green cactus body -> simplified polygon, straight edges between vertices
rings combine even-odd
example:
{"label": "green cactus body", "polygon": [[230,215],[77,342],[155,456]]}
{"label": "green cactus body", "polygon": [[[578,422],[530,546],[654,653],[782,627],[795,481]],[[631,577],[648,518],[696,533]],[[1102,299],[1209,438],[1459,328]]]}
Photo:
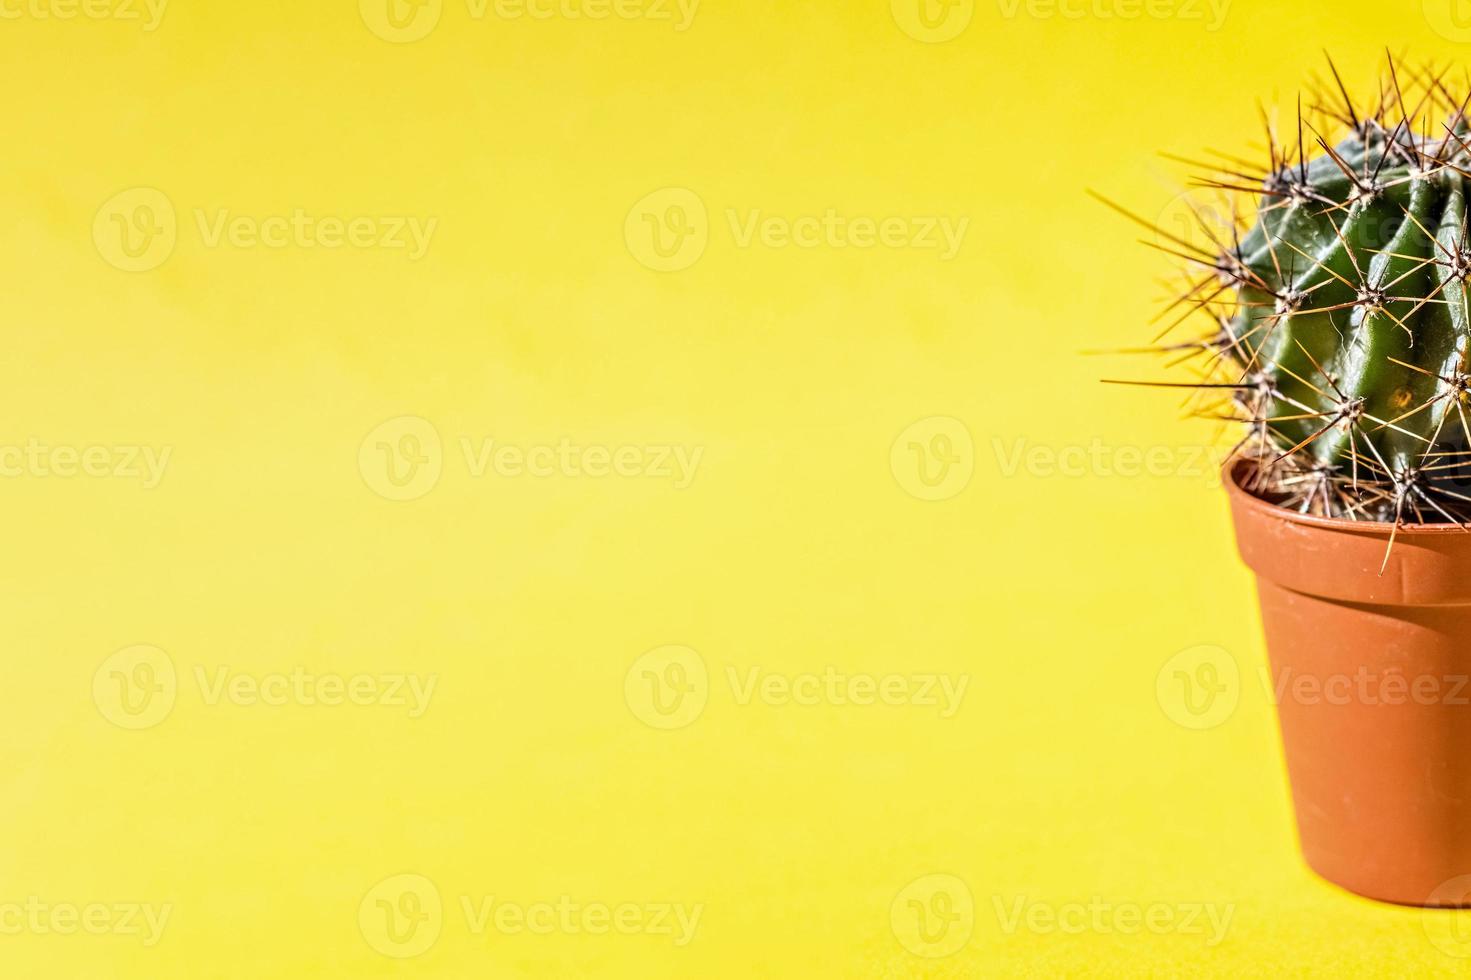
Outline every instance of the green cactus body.
{"label": "green cactus body", "polygon": [[1383,467],[1382,477],[1406,479],[1468,446],[1459,390],[1471,339],[1466,287],[1466,204],[1462,176],[1410,141],[1393,141],[1379,129],[1364,140],[1356,134],[1336,147],[1337,161],[1327,154],[1304,167],[1289,167],[1269,179],[1257,224],[1241,241],[1240,308],[1229,329],[1240,342],[1232,351],[1260,395],[1252,405],[1283,447],[1298,447],[1325,470]]}
{"label": "green cactus body", "polygon": [[[1236,222],[1228,243],[1201,218],[1216,252],[1159,230],[1195,267],[1188,290],[1169,310],[1184,306],[1210,315],[1216,332],[1196,344],[1171,344],[1156,350],[1204,353],[1207,375],[1194,385],[1206,396],[1230,393],[1227,406],[1200,406],[1209,416],[1239,418],[1251,428],[1238,450],[1257,464],[1250,489],[1305,512],[1361,520],[1471,525],[1471,247],[1467,198],[1471,191],[1471,96],[1454,101],[1433,68],[1411,72],[1408,95],[1392,62],[1372,116],[1362,118],[1340,83],[1332,98],[1342,95],[1347,112],[1326,107],[1325,93],[1317,91],[1309,120],[1299,111],[1297,149],[1281,149],[1269,124],[1270,166],[1255,176],[1235,161],[1202,181],[1223,191],[1255,190],[1258,200],[1251,223]],[[1349,133],[1333,146],[1316,134],[1337,125]],[[1393,108],[1400,122],[1385,124]]]}
{"label": "green cactus body", "polygon": [[[1433,66],[1404,71],[1391,61],[1376,90],[1375,112],[1362,116],[1337,76],[1298,106],[1297,148],[1281,148],[1269,123],[1269,166],[1253,174],[1251,164],[1228,157],[1200,182],[1232,196],[1226,211],[1237,222],[1224,237],[1195,209],[1211,245],[1204,246],[1155,228],[1164,249],[1191,261],[1187,291],[1165,311],[1174,317],[1166,332],[1200,311],[1210,317],[1214,333],[1199,341],[1151,348],[1197,362],[1206,372],[1197,382],[1134,381],[1129,383],[1197,388],[1201,414],[1239,419],[1250,427],[1237,452],[1255,464],[1246,486],[1273,501],[1321,516],[1400,523],[1457,523],[1471,530],[1471,243],[1467,199],[1471,192],[1471,94],[1454,99]],[[1258,196],[1251,222],[1243,222],[1234,201],[1241,190]],[[1348,133],[1334,145],[1317,134],[1337,127]]]}

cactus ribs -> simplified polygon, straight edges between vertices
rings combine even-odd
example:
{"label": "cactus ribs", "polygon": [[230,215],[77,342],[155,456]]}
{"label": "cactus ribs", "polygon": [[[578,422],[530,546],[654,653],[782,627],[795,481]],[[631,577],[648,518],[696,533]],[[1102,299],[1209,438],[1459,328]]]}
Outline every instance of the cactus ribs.
{"label": "cactus ribs", "polygon": [[[1331,81],[1317,81],[1308,97],[1299,101],[1290,141],[1284,141],[1265,112],[1266,160],[1255,164],[1216,152],[1207,172],[1195,186],[1224,198],[1230,219],[1218,227],[1192,204],[1203,237],[1197,241],[1154,227],[1158,247],[1186,263],[1184,291],[1162,312],[1157,346],[1186,323],[1206,318],[1211,326],[1201,339],[1151,347],[1196,370],[1198,381],[1129,383],[1192,389],[1191,408],[1201,415],[1240,422],[1247,430],[1234,452],[1252,464],[1246,486],[1260,496],[1307,514],[1363,521],[1471,525],[1471,304],[1466,291],[1471,265],[1466,196],[1471,192],[1471,78],[1454,92],[1434,65],[1408,70],[1390,59],[1371,99],[1355,103],[1330,60]],[[1105,200],[1134,221],[1155,226]]]}

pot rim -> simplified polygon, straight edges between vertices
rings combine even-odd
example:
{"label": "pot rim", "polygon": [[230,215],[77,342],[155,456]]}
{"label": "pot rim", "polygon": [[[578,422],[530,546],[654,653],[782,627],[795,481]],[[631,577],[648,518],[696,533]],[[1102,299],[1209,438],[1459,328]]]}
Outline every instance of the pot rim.
{"label": "pot rim", "polygon": [[[1235,455],[1223,465],[1221,477],[1229,495],[1240,504],[1271,518],[1307,526],[1377,537],[1387,538],[1396,526],[1388,522],[1368,522],[1303,514],[1262,499],[1244,488],[1239,479],[1243,470],[1250,465],[1250,460]],[[1468,527],[1453,523],[1417,524],[1404,523],[1398,526],[1397,537],[1471,533]]]}

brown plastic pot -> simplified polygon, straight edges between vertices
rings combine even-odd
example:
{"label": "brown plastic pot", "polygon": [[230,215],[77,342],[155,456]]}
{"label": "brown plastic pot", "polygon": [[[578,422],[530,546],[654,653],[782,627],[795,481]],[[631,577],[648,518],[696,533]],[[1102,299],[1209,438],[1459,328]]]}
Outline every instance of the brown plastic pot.
{"label": "brown plastic pot", "polygon": [[1455,525],[1401,527],[1382,573],[1390,527],[1300,515],[1253,496],[1239,484],[1240,466],[1224,471],[1242,559],[1255,573],[1302,852],[1308,864],[1322,877],[1362,896],[1409,905],[1471,907],[1471,639],[1471,534]]}

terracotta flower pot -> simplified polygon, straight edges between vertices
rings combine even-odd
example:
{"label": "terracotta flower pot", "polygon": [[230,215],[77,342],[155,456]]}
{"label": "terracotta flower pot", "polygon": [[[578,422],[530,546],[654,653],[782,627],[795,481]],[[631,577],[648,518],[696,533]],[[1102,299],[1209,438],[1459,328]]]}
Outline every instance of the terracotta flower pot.
{"label": "terracotta flower pot", "polygon": [[1454,525],[1401,527],[1382,573],[1390,527],[1303,516],[1254,497],[1239,485],[1240,466],[1225,472],[1241,557],[1256,574],[1271,671],[1303,854],[1308,864],[1327,880],[1367,897],[1410,905],[1471,907],[1471,534]]}

